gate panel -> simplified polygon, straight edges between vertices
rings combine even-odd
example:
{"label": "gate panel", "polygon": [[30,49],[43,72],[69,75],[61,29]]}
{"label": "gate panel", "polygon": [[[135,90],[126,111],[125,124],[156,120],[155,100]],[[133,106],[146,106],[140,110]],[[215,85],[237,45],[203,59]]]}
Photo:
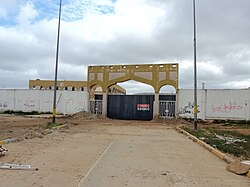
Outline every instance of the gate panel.
{"label": "gate panel", "polygon": [[176,101],[176,94],[165,94],[163,95],[159,95],[159,100],[162,101]]}
{"label": "gate panel", "polygon": [[150,95],[108,95],[108,104],[107,115],[109,118],[118,119],[139,120],[152,120],[153,118],[153,106],[154,96]]}
{"label": "gate panel", "polygon": [[94,100],[90,101],[90,112],[93,114],[102,114],[102,100]]}
{"label": "gate panel", "polygon": [[174,118],[175,116],[175,101],[159,101],[159,116],[162,118]]}

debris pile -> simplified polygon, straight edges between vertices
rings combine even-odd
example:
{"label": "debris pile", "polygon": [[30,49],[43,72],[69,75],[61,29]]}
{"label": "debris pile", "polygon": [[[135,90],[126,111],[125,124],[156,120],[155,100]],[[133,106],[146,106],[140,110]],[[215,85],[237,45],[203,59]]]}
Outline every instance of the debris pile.
{"label": "debris pile", "polygon": [[4,169],[17,170],[30,170],[37,171],[38,169],[39,168],[34,168],[29,165],[14,164],[2,163],[0,163],[0,169]]}
{"label": "debris pile", "polygon": [[0,156],[5,154],[8,150],[3,147],[3,146],[1,145],[5,143],[2,141],[0,141]]}
{"label": "debris pile", "polygon": [[84,120],[97,119],[104,119],[105,117],[100,114],[91,114],[84,111],[80,111],[82,112],[79,112],[73,115],[73,119],[83,120],[86,119]]}
{"label": "debris pile", "polygon": [[243,175],[249,172],[250,166],[249,164],[246,164],[239,161],[235,161],[231,163],[227,166],[227,168],[226,169],[231,172],[239,175]]}
{"label": "debris pile", "polygon": [[249,142],[244,139],[241,139],[233,137],[231,137],[221,136],[215,133],[214,133],[217,139],[222,140],[226,142],[225,144],[233,144],[238,142],[241,143],[246,143]]}

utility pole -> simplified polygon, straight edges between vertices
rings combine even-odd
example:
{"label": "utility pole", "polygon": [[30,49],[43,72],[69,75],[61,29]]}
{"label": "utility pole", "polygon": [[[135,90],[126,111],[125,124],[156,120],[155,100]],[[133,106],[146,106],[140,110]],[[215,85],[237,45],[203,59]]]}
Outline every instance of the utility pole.
{"label": "utility pole", "polygon": [[55,72],[54,87],[54,93],[53,108],[53,113],[52,124],[55,124],[56,122],[56,98],[57,86],[57,82],[58,66],[59,51],[59,47],[60,33],[60,28],[61,14],[61,10],[62,0],[60,0],[59,14],[58,27],[57,38],[56,59]]}
{"label": "utility pole", "polygon": [[193,0],[193,18],[194,34],[194,130],[197,130],[198,129],[197,114],[197,74],[196,57],[196,9],[195,0]]}

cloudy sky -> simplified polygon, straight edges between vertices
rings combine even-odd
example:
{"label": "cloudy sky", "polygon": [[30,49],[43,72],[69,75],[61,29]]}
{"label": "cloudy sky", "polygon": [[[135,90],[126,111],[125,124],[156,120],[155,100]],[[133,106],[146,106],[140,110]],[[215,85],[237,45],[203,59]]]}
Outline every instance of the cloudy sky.
{"label": "cloudy sky", "polygon": [[[62,13],[59,68],[58,79],[69,80],[86,80],[87,65],[130,64],[163,63],[179,63],[180,69],[180,88],[193,88],[193,33],[192,0],[63,0]],[[28,88],[28,79],[54,79],[54,74],[59,0],[0,0],[0,88]],[[198,88],[204,81],[207,88],[250,88],[250,0],[197,0],[197,44]],[[141,92],[154,90],[149,86],[131,81],[121,84],[130,92]]]}

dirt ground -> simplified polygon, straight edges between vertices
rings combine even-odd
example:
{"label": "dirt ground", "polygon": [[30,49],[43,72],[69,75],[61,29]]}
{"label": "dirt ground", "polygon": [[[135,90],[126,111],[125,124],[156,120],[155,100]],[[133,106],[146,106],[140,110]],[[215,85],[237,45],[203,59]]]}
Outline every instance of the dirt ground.
{"label": "dirt ground", "polygon": [[[57,122],[63,124],[63,128],[57,127],[51,129],[46,127],[51,120],[50,116],[30,116],[0,115],[0,140],[11,139],[16,141],[3,145],[9,150],[7,154],[0,157],[0,163],[22,164],[26,164],[30,165],[34,168],[38,168],[38,171],[30,170],[0,170],[0,186],[81,186],[152,186],[152,184],[158,184],[156,186],[187,186],[228,186],[227,184],[234,186],[248,186],[249,180],[243,177],[233,175],[225,170],[225,164],[209,153],[180,135],[173,128],[178,124],[182,124],[191,125],[187,121],[174,119],[166,121],[162,120],[148,121],[127,121],[106,119],[99,116],[91,115],[84,113],[79,113],[74,116],[57,118]],[[197,158],[200,170],[195,167],[197,165],[196,160],[190,159],[194,157],[192,152],[187,152],[193,149],[197,152]],[[195,172],[188,173],[190,170],[198,173],[205,173],[196,180]],[[206,166],[207,159],[212,159],[210,166]],[[184,150],[181,155],[179,152],[188,147],[188,145],[195,146]],[[178,155],[173,161],[169,160],[174,155]],[[117,164],[116,169],[112,168],[113,163]],[[170,142],[169,146],[165,147],[166,142]],[[186,163],[188,168],[182,169]],[[212,165],[218,172],[213,171]],[[191,165],[187,159],[192,160]],[[123,167],[124,171],[118,170]],[[140,161],[145,159],[145,163]],[[116,171],[116,175],[111,172]],[[182,155],[183,159],[178,157]],[[135,185],[135,180],[138,185]]]}
{"label": "dirt ground", "polygon": [[[17,141],[21,141],[25,139],[40,138],[46,135],[58,130],[57,128],[51,129],[46,128],[47,124],[51,122],[51,115],[30,115],[26,116],[18,115],[10,114],[12,115],[6,114],[0,114],[0,140],[8,139],[13,138],[17,139]],[[128,126],[131,125],[150,125],[154,126],[154,123],[161,123],[168,124],[174,126],[181,123],[184,124],[189,124],[189,122],[182,120],[170,119],[167,121],[161,119],[152,121],[145,121],[113,120],[103,117],[99,115],[94,115],[88,114],[84,112],[80,112],[72,116],[62,116],[58,117],[56,122],[65,125],[66,127],[60,130],[60,132],[75,133],[84,131],[88,128],[94,128],[96,124],[101,125],[119,125],[117,126],[124,125]]]}

